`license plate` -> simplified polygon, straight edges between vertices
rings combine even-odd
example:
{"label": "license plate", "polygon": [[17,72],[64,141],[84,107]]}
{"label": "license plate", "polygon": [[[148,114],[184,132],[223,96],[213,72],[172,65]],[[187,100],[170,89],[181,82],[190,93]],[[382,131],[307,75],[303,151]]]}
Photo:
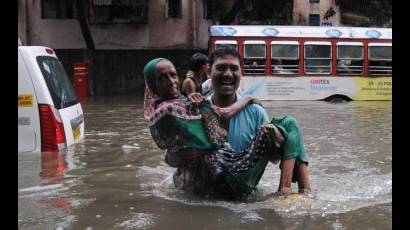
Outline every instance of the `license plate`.
{"label": "license plate", "polygon": [[73,131],[74,141],[76,141],[80,139],[81,133],[80,126],[78,126],[71,131]]}

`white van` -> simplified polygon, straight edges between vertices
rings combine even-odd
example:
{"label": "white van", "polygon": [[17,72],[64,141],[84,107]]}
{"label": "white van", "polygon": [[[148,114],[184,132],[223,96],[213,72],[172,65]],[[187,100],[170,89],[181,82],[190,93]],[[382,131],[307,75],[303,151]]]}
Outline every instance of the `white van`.
{"label": "white van", "polygon": [[82,140],[84,136],[84,119],[81,105],[78,101],[71,83],[55,53],[51,48],[38,46],[18,46],[18,152],[42,152],[57,151]]}

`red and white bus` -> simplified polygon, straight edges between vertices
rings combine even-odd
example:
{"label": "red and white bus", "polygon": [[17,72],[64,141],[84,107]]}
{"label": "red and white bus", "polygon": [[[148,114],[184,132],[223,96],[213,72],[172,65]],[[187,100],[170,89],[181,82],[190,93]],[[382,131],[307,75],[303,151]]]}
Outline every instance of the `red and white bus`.
{"label": "red and white bus", "polygon": [[241,89],[244,94],[250,94],[262,100],[320,100],[334,96],[338,96],[355,100],[392,100],[392,28],[331,27],[289,26],[245,26],[241,25],[225,26],[218,25],[209,27],[210,41],[210,51],[222,45],[235,47],[239,52],[241,57],[242,73]]}

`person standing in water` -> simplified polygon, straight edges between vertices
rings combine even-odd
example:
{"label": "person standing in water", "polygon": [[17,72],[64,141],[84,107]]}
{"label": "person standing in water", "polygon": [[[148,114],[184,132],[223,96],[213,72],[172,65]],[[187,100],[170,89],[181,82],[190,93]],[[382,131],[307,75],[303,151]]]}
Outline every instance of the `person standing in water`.
{"label": "person standing in water", "polygon": [[204,99],[202,96],[203,95],[202,88],[202,84],[207,78],[209,71],[208,57],[204,54],[200,53],[194,53],[190,59],[190,71],[188,71],[186,78],[182,83],[181,94],[193,101],[198,103]]}
{"label": "person standing in water", "polygon": [[[253,103],[246,106],[232,117],[227,119],[221,118],[222,127],[228,131],[228,142],[235,152],[241,152],[247,147],[258,134],[260,127],[267,124],[275,130],[275,136],[279,139],[283,139],[280,148],[281,161],[280,165],[281,173],[279,186],[276,195],[289,195],[291,192],[291,182],[298,182],[299,193],[311,194],[311,189],[308,172],[308,158],[304,147],[303,138],[297,120],[291,116],[286,116],[279,119],[273,118],[269,123],[269,118],[266,112],[262,106]],[[241,78],[241,69],[239,55],[236,50],[229,47],[221,47],[212,53],[210,62],[211,66],[211,77],[214,94],[207,99],[213,104],[223,108],[228,107],[240,100],[241,96],[236,92],[239,86]],[[264,161],[260,166],[261,169],[265,168],[268,161]],[[263,169],[259,173],[262,175]]]}

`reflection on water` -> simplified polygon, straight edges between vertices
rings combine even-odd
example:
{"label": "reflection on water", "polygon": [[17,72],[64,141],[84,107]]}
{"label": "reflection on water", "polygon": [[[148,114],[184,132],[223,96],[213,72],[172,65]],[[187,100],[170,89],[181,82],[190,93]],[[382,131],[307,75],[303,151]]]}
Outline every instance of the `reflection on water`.
{"label": "reflection on water", "polygon": [[[42,152],[41,155],[41,170],[40,174],[41,178],[46,179],[50,178],[51,179],[58,180],[66,168],[67,164],[63,154],[59,152]],[[53,182],[49,182],[52,183],[56,183],[54,180]]]}
{"label": "reflection on water", "polygon": [[267,198],[278,187],[279,173],[278,166],[269,164],[255,194],[246,202],[233,202],[198,199],[173,188],[171,175],[174,170],[163,162],[163,152],[156,147],[143,120],[142,100],[119,100],[105,99],[97,101],[89,101],[85,109],[86,132],[84,141],[60,153],[36,154],[19,153],[19,228],[24,229],[188,229],[195,228],[206,229],[386,229],[391,228],[392,157],[391,112],[391,102],[353,102],[334,104],[320,101],[264,102],[267,112],[276,118],[290,113],[299,119],[310,161],[309,165],[313,189],[316,195],[315,199],[303,198],[288,203]]}

